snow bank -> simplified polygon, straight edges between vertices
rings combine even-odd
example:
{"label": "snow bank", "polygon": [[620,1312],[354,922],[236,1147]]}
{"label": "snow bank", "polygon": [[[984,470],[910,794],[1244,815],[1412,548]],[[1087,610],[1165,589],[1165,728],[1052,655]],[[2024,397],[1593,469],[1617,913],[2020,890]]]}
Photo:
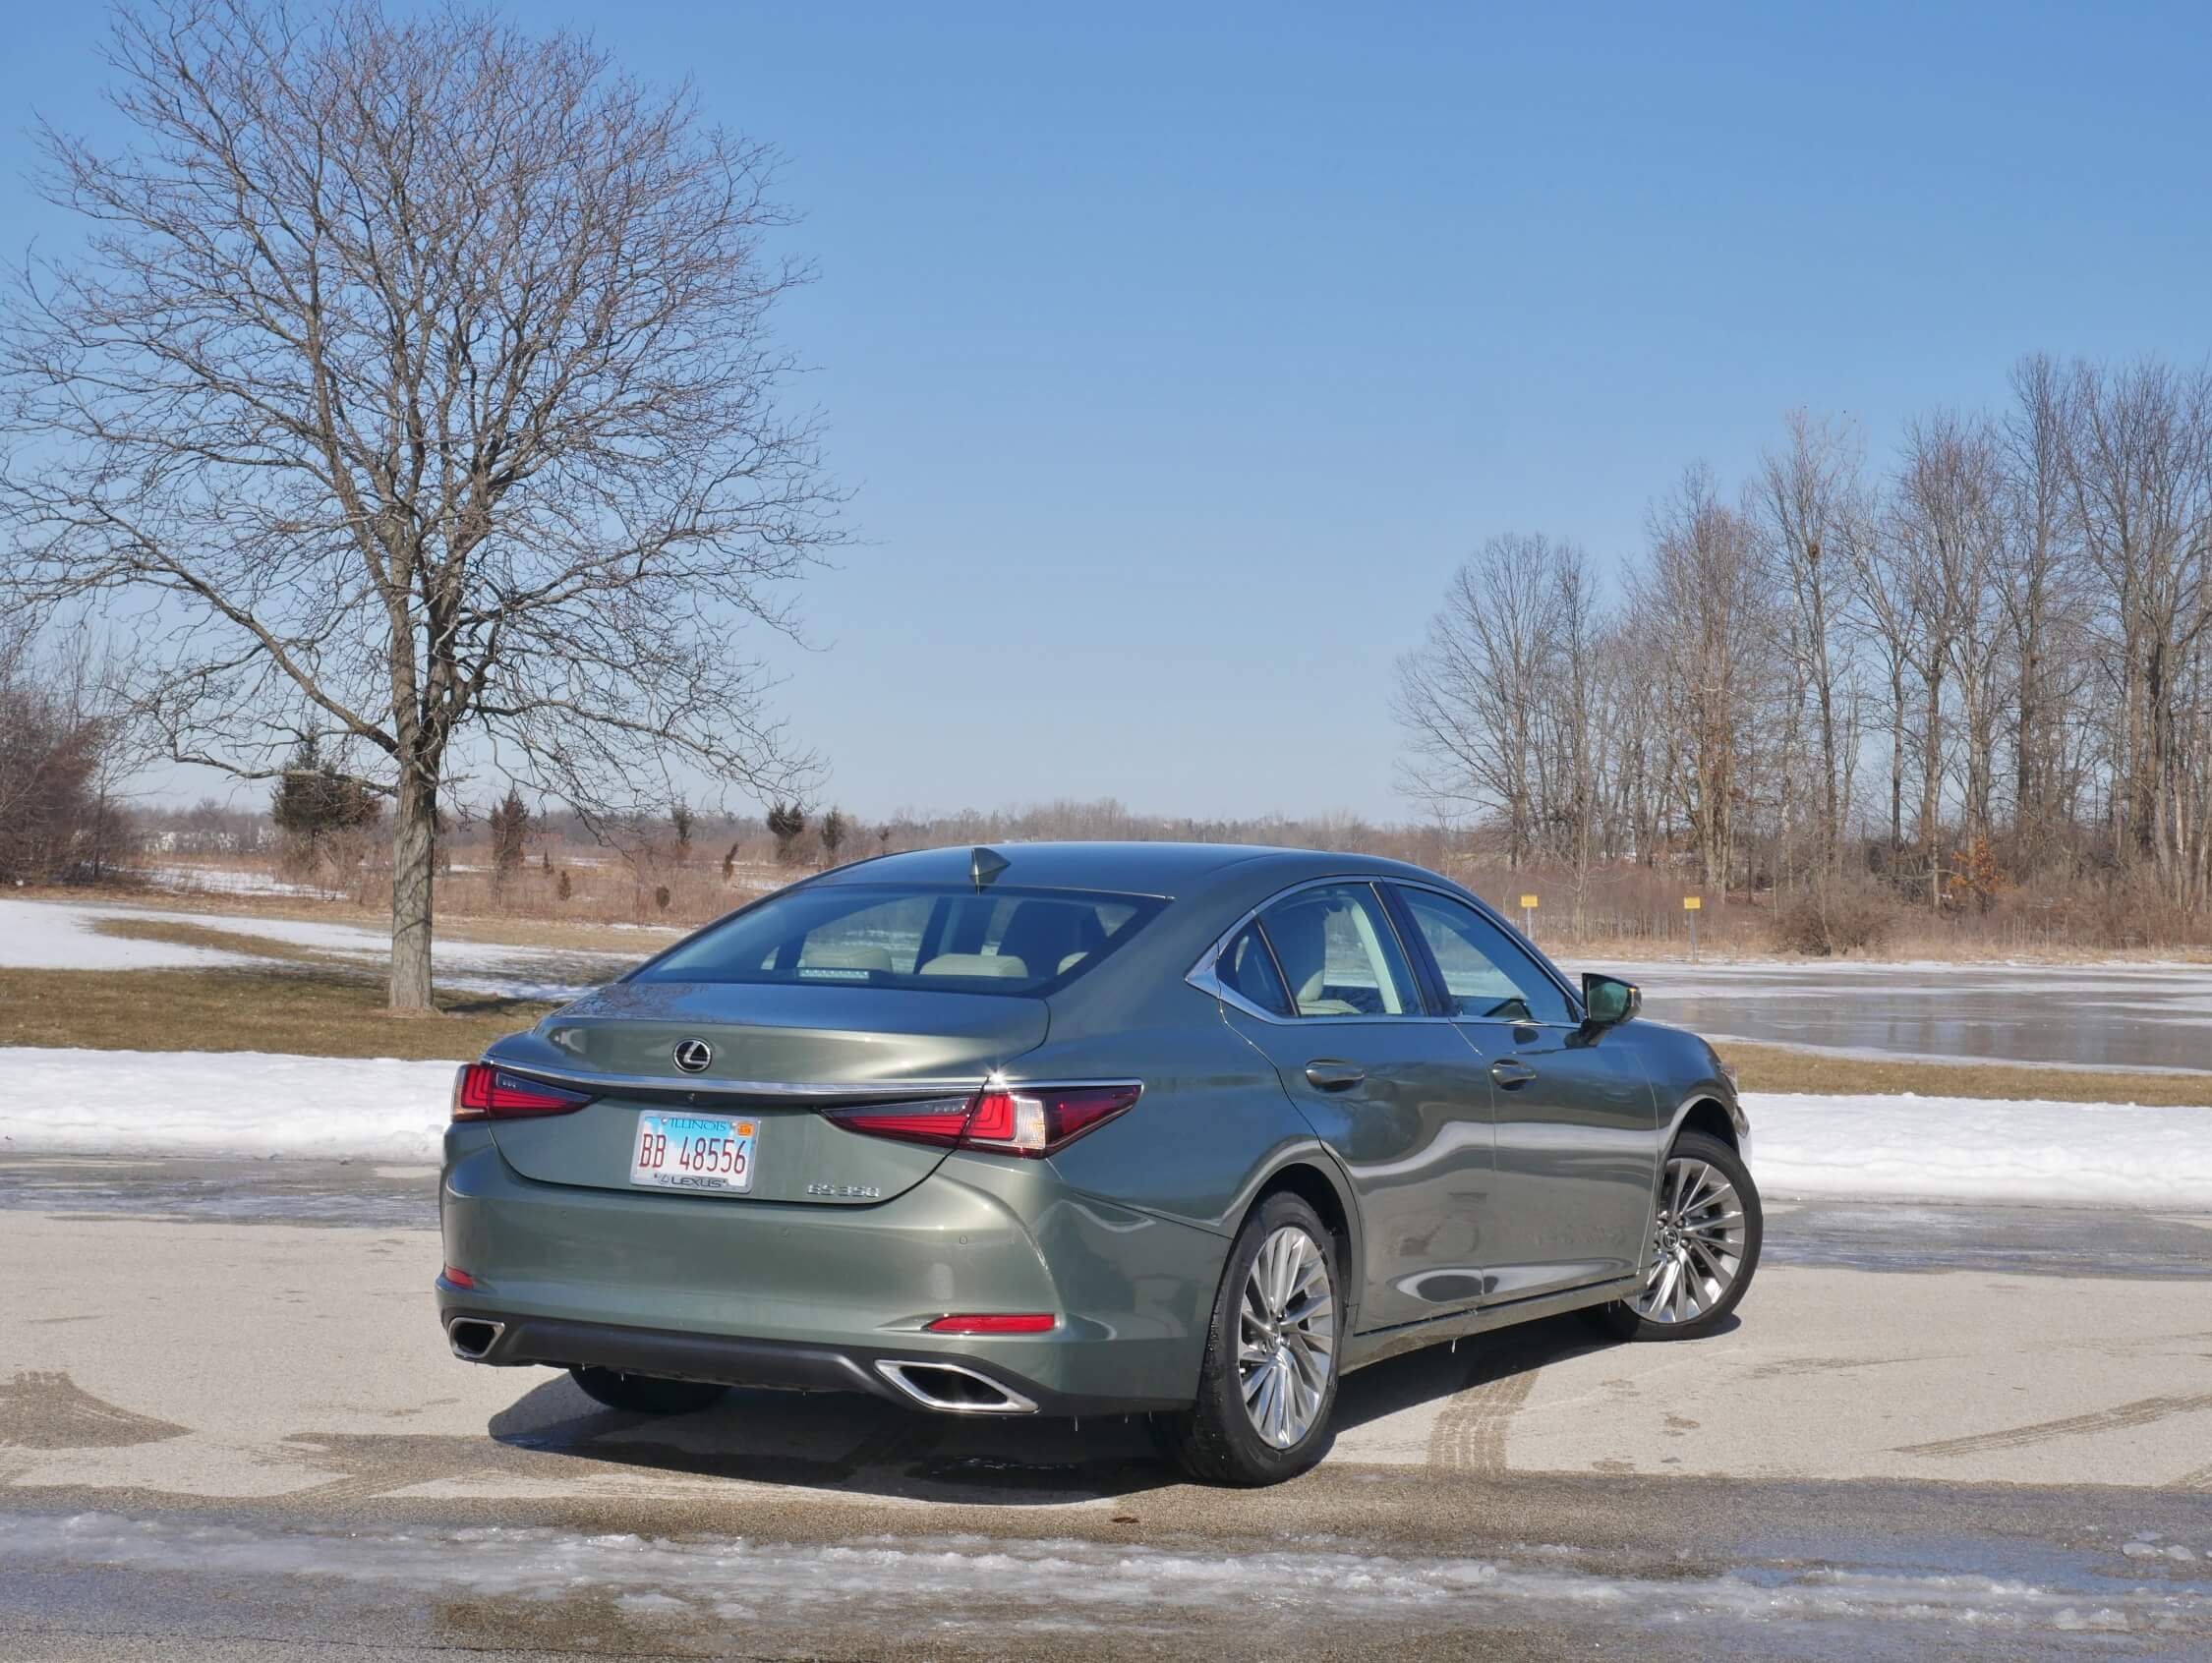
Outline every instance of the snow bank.
{"label": "snow bank", "polygon": [[1753,1176],[1769,1194],[1932,1197],[2164,1207],[2212,1207],[2212,1109],[1912,1096],[1750,1094],[1743,1099],[1753,1125]]}
{"label": "snow bank", "polygon": [[[1754,1125],[1754,1175],[1770,1194],[1937,1197],[2159,1207],[2212,1207],[2212,1110],[1899,1096],[1809,1096],[1752,1093],[1745,1098]],[[429,1162],[438,1157],[454,1063],[278,1056],[0,1048],[0,1150],[268,1155]]]}
{"label": "snow bank", "polygon": [[420,1162],[438,1159],[456,1063],[300,1057],[262,1054],[157,1053],[0,1047],[0,1151],[195,1155],[237,1154]]}

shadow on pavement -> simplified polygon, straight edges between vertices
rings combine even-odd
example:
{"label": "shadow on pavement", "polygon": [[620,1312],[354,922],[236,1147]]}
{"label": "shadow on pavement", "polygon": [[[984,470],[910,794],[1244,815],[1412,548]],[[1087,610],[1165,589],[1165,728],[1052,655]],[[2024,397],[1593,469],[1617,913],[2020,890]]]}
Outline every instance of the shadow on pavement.
{"label": "shadow on pavement", "polygon": [[[859,1494],[989,1506],[1056,1504],[1133,1495],[1184,1481],[1159,1453],[1146,1416],[1094,1419],[998,1419],[928,1415],[860,1396],[737,1389],[707,1410],[679,1416],[652,1417],[606,1409],[559,1374],[546,1379],[490,1421],[491,1437],[509,1448],[627,1467]],[[1616,1344],[1578,1319],[1559,1318],[1462,1342],[1380,1363],[1351,1375],[1340,1386],[1334,1426],[1345,1431]]]}

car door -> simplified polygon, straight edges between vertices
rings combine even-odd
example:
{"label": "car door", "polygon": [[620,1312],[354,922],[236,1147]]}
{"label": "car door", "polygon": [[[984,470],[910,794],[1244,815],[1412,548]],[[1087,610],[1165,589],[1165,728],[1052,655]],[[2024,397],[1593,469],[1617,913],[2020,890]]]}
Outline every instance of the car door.
{"label": "car door", "polygon": [[1572,996],[1503,926],[1460,898],[1413,885],[1394,885],[1390,894],[1435,993],[1446,1001],[1456,1030],[1484,1065],[1493,1086],[1494,1186],[1486,1199],[1485,1265],[1493,1300],[1517,1299],[1626,1275],[1640,1264],[1649,1242],[1661,1134],[1656,1095],[1635,1051],[1618,1040],[1618,1030],[1587,1031]]}
{"label": "car door", "polygon": [[1229,1024],[1270,1059],[1292,1100],[1317,1134],[1340,1158],[1355,1187],[1363,1223],[1364,1268],[1357,1326],[1364,1331],[1418,1321],[1478,1302],[1484,1289],[1480,1198],[1491,1185],[1489,1077],[1449,1021],[1426,1007],[1405,945],[1372,884],[1334,882],[1295,889],[1270,904],[1223,946],[1212,967]]}

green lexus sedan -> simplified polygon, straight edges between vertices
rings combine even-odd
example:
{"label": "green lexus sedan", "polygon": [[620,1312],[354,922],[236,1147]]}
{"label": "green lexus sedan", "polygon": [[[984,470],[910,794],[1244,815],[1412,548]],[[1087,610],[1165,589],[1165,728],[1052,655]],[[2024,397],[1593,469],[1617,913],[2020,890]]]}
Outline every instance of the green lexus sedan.
{"label": "green lexus sedan", "polygon": [[1746,1121],[1728,1072],[1700,1038],[1641,1019],[1635,986],[1590,974],[1577,987],[1478,898],[1425,870],[1377,858],[1279,849],[1161,844],[1034,844],[896,854],[829,871],[727,916],[459,1071],[445,1152],[438,1307],[450,1349],[471,1363],[565,1367],[598,1402],[633,1412],[686,1413],[737,1384],[864,1393],[928,1411],[969,1415],[1150,1414],[1168,1450],[1194,1477],[1247,1485],[1283,1480],[1320,1459],[1343,1373],[1415,1348],[1574,1309],[1627,1339],[1694,1339],[1723,1325],[1751,1283],[1763,1235]]}

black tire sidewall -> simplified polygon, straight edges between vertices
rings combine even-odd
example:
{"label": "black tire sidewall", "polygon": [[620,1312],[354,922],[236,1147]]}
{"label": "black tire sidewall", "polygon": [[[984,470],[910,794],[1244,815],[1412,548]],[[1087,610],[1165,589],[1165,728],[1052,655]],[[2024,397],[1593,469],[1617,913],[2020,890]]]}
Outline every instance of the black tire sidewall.
{"label": "black tire sidewall", "polygon": [[[1309,1469],[1326,1454],[1332,1440],[1333,1412],[1341,1377],[1341,1355],[1346,1334],[1342,1244],[1309,1204],[1295,1194],[1279,1193],[1270,1197],[1249,1217],[1228,1257],[1209,1327],[1206,1356],[1191,1425],[1185,1430],[1185,1447],[1197,1446],[1186,1463],[1206,1468],[1204,1475],[1233,1484],[1261,1485],[1283,1481]],[[1243,1291],[1253,1262],[1268,1237],[1285,1226],[1297,1226],[1313,1239],[1327,1258],[1336,1327],[1327,1381],[1313,1426],[1299,1443],[1284,1451],[1265,1442],[1252,1424],[1243,1400],[1237,1354]]]}
{"label": "black tire sidewall", "polygon": [[1699,1130],[1679,1133],[1668,1153],[1667,1161],[1686,1157],[1700,1160],[1722,1171],[1736,1190],[1745,1218],[1743,1264],[1728,1290],[1715,1307],[1686,1324],[1656,1323],[1637,1314],[1632,1304],[1624,1302],[1615,1307],[1633,1323],[1629,1337],[1642,1341],[1693,1340],[1709,1336],[1727,1322],[1753,1283],[1763,1249],[1763,1202],[1741,1154],[1724,1141]]}

